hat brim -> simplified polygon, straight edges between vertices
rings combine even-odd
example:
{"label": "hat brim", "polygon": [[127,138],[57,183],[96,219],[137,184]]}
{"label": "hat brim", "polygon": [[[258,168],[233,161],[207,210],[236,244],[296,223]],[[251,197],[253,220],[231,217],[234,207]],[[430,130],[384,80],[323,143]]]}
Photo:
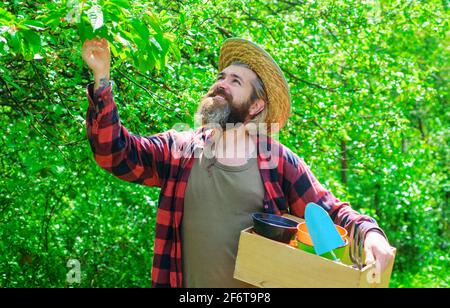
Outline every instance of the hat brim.
{"label": "hat brim", "polygon": [[262,81],[269,101],[267,103],[267,112],[265,121],[268,125],[268,129],[269,133],[274,133],[281,129],[286,123],[290,113],[291,103],[291,99],[289,90],[289,86],[283,73],[280,68],[266,51],[255,44],[247,40],[239,38],[230,38],[225,41],[220,50],[219,63],[219,72],[233,63],[237,61],[245,63],[257,74]]}

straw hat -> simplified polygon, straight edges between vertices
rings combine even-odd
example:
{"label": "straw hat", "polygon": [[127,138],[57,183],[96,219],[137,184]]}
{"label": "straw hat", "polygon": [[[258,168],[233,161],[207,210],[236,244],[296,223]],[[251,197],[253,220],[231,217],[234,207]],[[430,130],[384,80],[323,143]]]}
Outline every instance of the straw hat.
{"label": "straw hat", "polygon": [[281,129],[287,121],[290,111],[291,101],[288,84],[282,71],[269,54],[264,50],[255,44],[247,40],[239,38],[231,38],[226,40],[221,48],[220,52],[218,70],[221,71],[232,63],[236,61],[244,62],[259,76],[263,83],[269,101],[266,106],[267,112],[265,122],[269,124],[268,129],[270,133],[277,133],[276,128],[271,125],[273,123],[279,123],[278,129]]}

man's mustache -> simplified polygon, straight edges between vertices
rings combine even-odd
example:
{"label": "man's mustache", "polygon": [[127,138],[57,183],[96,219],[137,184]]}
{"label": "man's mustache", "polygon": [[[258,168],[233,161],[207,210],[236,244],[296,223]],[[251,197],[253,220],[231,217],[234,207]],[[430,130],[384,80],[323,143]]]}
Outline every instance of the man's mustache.
{"label": "man's mustache", "polygon": [[233,99],[232,95],[228,93],[222,88],[219,87],[214,89],[208,93],[207,97],[214,97],[219,95],[223,97],[230,105],[232,103]]}

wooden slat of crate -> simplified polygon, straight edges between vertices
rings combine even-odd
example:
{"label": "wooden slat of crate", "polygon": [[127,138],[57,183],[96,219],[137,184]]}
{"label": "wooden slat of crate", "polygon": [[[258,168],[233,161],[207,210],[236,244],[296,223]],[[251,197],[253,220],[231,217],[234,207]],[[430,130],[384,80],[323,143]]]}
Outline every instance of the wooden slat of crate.
{"label": "wooden slat of crate", "polygon": [[259,287],[375,287],[387,287],[389,282],[391,267],[385,272],[380,284],[370,284],[367,278],[367,275],[371,268],[367,267],[361,270],[308,253],[285,244],[270,240],[263,237],[252,232],[252,227],[242,231],[240,239],[235,269],[234,277],[238,279]]}
{"label": "wooden slat of crate", "polygon": [[[373,267],[367,267],[361,270],[361,275],[360,280],[359,287],[364,288],[385,288],[389,287],[389,284],[392,273],[395,260],[396,252],[396,248],[393,247],[394,256],[392,261],[387,267],[383,273],[378,281],[372,278],[368,278],[367,275],[370,275],[373,271]],[[351,261],[349,255],[349,246],[347,246],[342,259],[342,262],[348,265],[351,265]],[[304,222],[304,219],[288,214],[284,214],[283,216],[298,222]],[[365,253],[363,252],[362,260],[365,260]]]}

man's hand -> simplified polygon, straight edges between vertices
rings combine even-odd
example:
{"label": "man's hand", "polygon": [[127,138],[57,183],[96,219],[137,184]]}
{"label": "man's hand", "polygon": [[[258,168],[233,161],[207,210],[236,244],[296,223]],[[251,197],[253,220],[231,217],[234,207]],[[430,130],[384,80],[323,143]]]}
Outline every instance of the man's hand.
{"label": "man's hand", "polygon": [[369,231],[366,235],[364,243],[364,247],[366,258],[365,263],[366,265],[375,263],[376,267],[375,274],[381,275],[387,267],[394,257],[393,249],[383,235],[376,231]]}
{"label": "man's hand", "polygon": [[109,85],[110,71],[110,64],[111,58],[109,46],[107,40],[103,38],[104,39],[98,39],[86,40],[82,47],[82,58],[93,72],[95,84],[94,89],[96,90],[101,86],[103,87]]}

